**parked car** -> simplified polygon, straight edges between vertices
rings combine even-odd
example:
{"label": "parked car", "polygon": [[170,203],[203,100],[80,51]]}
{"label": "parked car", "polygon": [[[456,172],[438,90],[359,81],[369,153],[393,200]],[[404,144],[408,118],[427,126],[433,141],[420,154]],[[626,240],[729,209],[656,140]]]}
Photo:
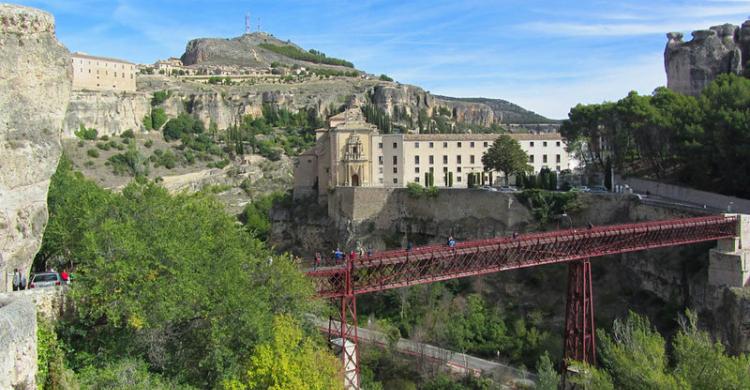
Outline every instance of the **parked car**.
{"label": "parked car", "polygon": [[490,186],[483,186],[479,188],[486,191],[495,192],[499,191],[495,188]]}
{"label": "parked car", "polygon": [[62,284],[62,279],[57,272],[47,272],[43,273],[38,273],[34,275],[29,285],[29,288],[41,288],[59,286]]}
{"label": "parked car", "polygon": [[606,187],[602,186],[591,186],[588,192],[595,193],[605,193],[609,192]]}
{"label": "parked car", "polygon": [[518,192],[518,190],[517,188],[513,186],[503,185],[504,186],[500,186],[498,190],[500,192]]}
{"label": "parked car", "polygon": [[569,189],[570,192],[590,192],[590,191],[589,187],[585,186],[575,186]]}

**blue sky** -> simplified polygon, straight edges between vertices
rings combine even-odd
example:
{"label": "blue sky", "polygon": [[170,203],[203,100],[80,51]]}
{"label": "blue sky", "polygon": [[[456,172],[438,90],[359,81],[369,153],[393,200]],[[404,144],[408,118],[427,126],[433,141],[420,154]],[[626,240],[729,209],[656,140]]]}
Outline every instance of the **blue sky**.
{"label": "blue sky", "polygon": [[750,0],[718,1],[577,1],[482,1],[478,0],[454,1],[335,1],[275,0],[269,1],[177,0],[32,0],[19,3],[44,9],[56,15],[58,37],[70,50],[121,58],[140,63],[151,63],[158,59],[180,55],[189,39],[201,37],[233,37],[244,33],[244,13],[251,12],[254,26],[259,16],[262,30],[284,39],[289,39],[307,49],[314,48],[333,56],[350,60],[360,69],[376,74],[385,73],[404,83],[417,85],[437,94],[464,97],[477,96],[506,99],[552,118],[564,118],[572,105],[619,99],[633,89],[645,94],[666,83],[663,65],[663,51],[668,31],[683,31],[688,39],[692,30],[725,23],[740,24],[750,15]]}

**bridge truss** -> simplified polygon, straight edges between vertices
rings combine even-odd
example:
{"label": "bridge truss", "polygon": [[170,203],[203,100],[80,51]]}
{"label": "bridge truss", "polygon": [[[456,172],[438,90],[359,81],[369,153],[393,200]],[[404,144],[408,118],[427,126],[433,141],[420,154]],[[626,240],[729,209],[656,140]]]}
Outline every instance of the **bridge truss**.
{"label": "bridge truss", "polygon": [[[428,283],[550,264],[569,263],[569,271],[564,340],[564,361],[575,360],[595,363],[595,338],[593,296],[590,259],[596,257],[731,238],[738,235],[737,216],[710,216],[703,217],[573,229],[463,242],[451,247],[444,245],[429,245],[406,250],[383,251],[360,259],[348,259],[345,264],[310,271],[306,274],[313,279],[319,297],[338,300],[342,309],[337,315],[341,329],[334,332],[342,336],[346,389],[359,389],[359,361],[357,339],[356,295]],[[353,344],[347,349],[347,340]]]}

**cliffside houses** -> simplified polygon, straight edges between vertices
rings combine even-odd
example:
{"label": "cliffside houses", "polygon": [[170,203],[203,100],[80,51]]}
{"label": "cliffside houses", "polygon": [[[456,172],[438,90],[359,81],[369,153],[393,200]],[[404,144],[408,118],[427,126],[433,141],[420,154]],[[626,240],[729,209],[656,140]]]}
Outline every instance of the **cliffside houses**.
{"label": "cliffside houses", "polygon": [[71,53],[71,61],[73,69],[73,79],[72,86],[74,90],[109,91],[117,91],[132,92],[136,91],[136,65],[123,60],[112,58],[93,56],[79,52]]}
{"label": "cliffside houses", "polygon": [[[448,178],[452,176],[452,187],[467,188],[469,174],[479,173],[484,183],[491,184],[499,175],[494,172],[485,172],[480,158],[500,134],[380,134],[376,127],[366,122],[360,110],[355,108],[329,118],[329,128],[316,130],[316,145],[300,155],[295,163],[294,180],[294,196],[298,198],[314,195],[325,195],[329,188],[341,186],[390,187],[403,187],[412,182],[426,185],[425,181],[431,175],[435,186],[447,187],[451,184]],[[545,166],[554,171],[576,168],[576,163],[567,152],[565,143],[559,133],[509,134],[518,141],[529,156],[529,163],[536,173]]]}

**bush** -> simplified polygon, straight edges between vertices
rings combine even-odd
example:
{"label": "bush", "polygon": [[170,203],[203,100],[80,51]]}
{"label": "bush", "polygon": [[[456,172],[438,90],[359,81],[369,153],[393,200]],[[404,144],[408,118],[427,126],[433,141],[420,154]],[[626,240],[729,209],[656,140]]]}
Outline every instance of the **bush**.
{"label": "bush", "polygon": [[110,140],[109,136],[105,134],[100,137],[99,138],[100,141],[108,141]]}
{"label": "bush", "polygon": [[158,92],[154,92],[151,102],[152,106],[157,106],[162,104],[170,95],[171,94],[167,91],[156,91]]}
{"label": "bush", "polygon": [[147,364],[143,361],[130,358],[127,358],[113,362],[110,362],[100,368],[89,366],[80,371],[80,380],[83,388],[93,390],[107,390],[112,389],[116,390],[139,389],[170,390],[171,389],[191,389],[192,387],[179,384],[166,379],[160,375],[156,374],[150,372]]}
{"label": "bush", "polygon": [[85,144],[85,142],[83,140],[79,140],[77,144],[79,148],[84,146]]}
{"label": "bush", "polygon": [[323,53],[312,49],[306,52],[296,47],[289,45],[278,45],[266,43],[258,45],[262,48],[290,58],[316,63],[344,66],[346,67],[353,68],[354,66],[351,62],[336,58],[328,57]]}
{"label": "bush", "polygon": [[37,386],[41,389],[70,389],[78,387],[76,382],[74,373],[66,366],[64,350],[58,338],[53,325],[47,320],[38,316],[37,325],[37,363],[38,367],[36,376]]}
{"label": "bush", "polygon": [[79,138],[85,140],[96,140],[97,136],[98,136],[98,132],[96,129],[90,128],[86,129],[84,125],[80,125],[80,126],[79,130],[75,131],[74,134]]}
{"label": "bush", "polygon": [[390,77],[384,74],[382,74],[379,76],[379,80],[384,81],[393,82],[394,80]]}
{"label": "bush", "polygon": [[147,169],[146,160],[137,150],[133,145],[124,153],[118,153],[108,158],[108,161],[113,169],[113,172],[118,175],[127,174],[131,176],[148,175]]}
{"label": "bush", "polygon": [[96,149],[92,148],[87,150],[87,155],[90,157],[94,158],[98,158],[100,155],[99,151]]}
{"label": "bush", "polygon": [[159,130],[167,121],[167,116],[163,108],[156,108],[152,110],[151,115],[152,125],[152,129]]}
{"label": "bush", "polygon": [[154,141],[150,139],[145,141],[144,145],[146,148],[150,148],[152,147],[154,142],[152,142]]}
{"label": "bush", "polygon": [[123,131],[120,135],[121,138],[136,138],[132,129],[128,129],[128,130]]}
{"label": "bush", "polygon": [[102,150],[107,151],[111,149],[111,145],[109,143],[97,142],[96,145],[96,147]]}

